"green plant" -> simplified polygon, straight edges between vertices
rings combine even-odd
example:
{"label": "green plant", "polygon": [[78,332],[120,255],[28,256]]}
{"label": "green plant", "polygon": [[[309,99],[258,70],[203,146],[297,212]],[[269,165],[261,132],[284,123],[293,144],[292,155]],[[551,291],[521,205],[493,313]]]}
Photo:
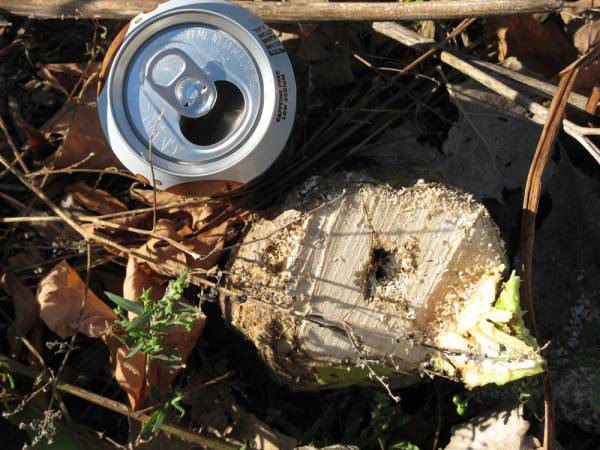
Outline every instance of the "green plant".
{"label": "green plant", "polygon": [[410,416],[403,413],[399,404],[391,400],[389,396],[384,392],[380,391],[372,391],[370,398],[370,424],[363,430],[362,437],[365,442],[376,442],[382,448],[393,448],[397,450],[405,449],[410,450],[419,449],[416,447],[411,447],[413,444],[403,440],[394,442],[392,438],[395,432],[410,421]]}
{"label": "green plant", "polygon": [[166,402],[157,410],[153,413],[148,421],[144,423],[142,430],[142,434],[148,432],[156,433],[159,429],[160,426],[164,421],[170,409],[178,413],[179,417],[183,417],[185,415],[185,411],[181,403],[184,397],[180,394],[177,394],[174,398]]}
{"label": "green plant", "polygon": [[[171,327],[182,326],[190,332],[200,312],[198,308],[181,301],[183,292],[189,285],[189,272],[185,271],[175,280],[171,281],[162,299],[155,302],[151,299],[152,289],[147,289],[134,302],[112,293],[105,292],[109,299],[117,305],[115,311],[120,318],[115,322],[116,328],[114,334],[129,350],[127,357],[131,357],[140,352],[147,356],[147,367],[151,360],[156,360],[169,369],[174,370],[181,366],[181,359],[174,348],[167,348],[164,344],[164,338]],[[128,313],[132,313],[137,316],[131,320]]]}
{"label": "green plant", "polygon": [[[13,377],[8,368],[4,363],[0,363],[0,400],[5,400],[9,396],[11,391],[15,389],[15,385]],[[5,388],[8,386],[9,390]]]}
{"label": "green plant", "polygon": [[456,411],[458,415],[462,416],[465,414],[469,404],[469,398],[466,396],[462,396],[457,394],[452,397],[452,401],[456,407]]}

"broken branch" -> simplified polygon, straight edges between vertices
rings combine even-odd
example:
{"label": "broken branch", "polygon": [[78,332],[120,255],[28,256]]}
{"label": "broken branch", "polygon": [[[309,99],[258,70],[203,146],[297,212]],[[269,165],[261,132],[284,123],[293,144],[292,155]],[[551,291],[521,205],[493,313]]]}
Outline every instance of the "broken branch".
{"label": "broken branch", "polygon": [[[296,3],[276,2],[232,1],[247,9],[268,22],[339,21],[377,21],[445,19],[521,14],[555,11],[563,6],[563,0],[444,0],[433,2],[386,2],[382,3],[368,2],[353,3],[349,2]],[[67,0],[3,0],[0,10],[10,13],[34,18],[129,19],[139,13],[156,5],[156,0],[130,0],[126,2],[115,0],[97,0],[88,2]]]}
{"label": "broken branch", "polygon": [[[457,51],[443,50],[439,52],[439,59],[450,66],[498,94],[524,107],[533,115],[532,120],[537,123],[544,124],[549,114],[548,109],[494,76],[472,64],[474,58],[466,57]],[[373,29],[407,46],[416,48],[417,52],[425,50],[420,50],[424,44],[428,46],[432,42],[413,31],[398,24],[387,22],[373,23]],[[600,150],[587,136],[600,134],[600,128],[588,128],[579,126],[568,120],[563,118],[563,124],[565,132],[578,141],[599,164],[600,162]]]}

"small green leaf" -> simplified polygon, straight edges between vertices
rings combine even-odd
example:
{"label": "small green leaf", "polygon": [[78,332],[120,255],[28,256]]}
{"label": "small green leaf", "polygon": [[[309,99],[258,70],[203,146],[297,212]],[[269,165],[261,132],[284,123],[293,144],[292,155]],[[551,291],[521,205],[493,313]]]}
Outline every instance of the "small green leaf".
{"label": "small green leaf", "polygon": [[138,314],[144,314],[144,309],[142,305],[136,302],[133,302],[115,294],[109,292],[105,292],[109,299],[116,304],[122,308],[128,311]]}
{"label": "small green leaf", "polygon": [[143,325],[148,321],[150,320],[152,314],[149,310],[148,312],[144,312],[133,320],[127,325],[125,329],[128,331],[134,329],[140,328]]}
{"label": "small green leaf", "polygon": [[180,417],[184,417],[185,413],[185,409],[181,406],[181,401],[183,398],[181,394],[175,397],[170,403],[173,408],[178,412]]}
{"label": "small green leaf", "polygon": [[459,395],[455,395],[451,398],[456,407],[456,411],[459,416],[463,416],[466,412],[469,404],[469,399],[467,398],[463,398]]}
{"label": "small green leaf", "polygon": [[142,428],[142,434],[149,432],[155,433],[159,430],[160,426],[164,421],[166,417],[166,412],[162,409],[158,409],[160,410],[155,411],[147,422],[145,422]]}
{"label": "small green leaf", "polygon": [[[499,295],[494,307],[501,310],[509,311],[513,313],[513,320],[511,321],[510,328],[516,336],[530,346],[536,348],[538,347],[536,340],[531,335],[525,325],[523,317],[523,312],[520,305],[520,295],[519,293],[520,279],[513,270],[509,279],[504,285]],[[499,327],[502,331],[509,332],[505,325]]]}
{"label": "small green leaf", "polygon": [[126,356],[126,358],[130,358],[134,356],[136,354],[141,351],[144,345],[144,344],[143,340],[136,345],[136,346],[132,348]]}
{"label": "small green leaf", "polygon": [[155,412],[156,418],[152,427],[152,432],[155,433],[159,430],[166,417],[166,412],[163,408]]}

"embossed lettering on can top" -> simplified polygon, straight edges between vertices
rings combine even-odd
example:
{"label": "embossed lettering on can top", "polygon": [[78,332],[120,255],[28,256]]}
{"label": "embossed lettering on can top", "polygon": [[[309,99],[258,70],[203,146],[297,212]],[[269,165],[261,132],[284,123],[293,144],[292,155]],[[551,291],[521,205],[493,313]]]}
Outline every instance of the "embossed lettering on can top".
{"label": "embossed lettering on can top", "polygon": [[121,36],[117,47],[104,62],[102,82],[99,86],[98,102],[100,118],[107,139],[116,155],[129,170],[150,180],[155,179],[157,187],[164,189],[192,182],[222,180],[244,183],[259,176],[274,162],[284,147],[291,131],[295,110],[296,91],[293,71],[285,50],[271,29],[258,18],[242,7],[222,1],[171,0],[135,18]]}

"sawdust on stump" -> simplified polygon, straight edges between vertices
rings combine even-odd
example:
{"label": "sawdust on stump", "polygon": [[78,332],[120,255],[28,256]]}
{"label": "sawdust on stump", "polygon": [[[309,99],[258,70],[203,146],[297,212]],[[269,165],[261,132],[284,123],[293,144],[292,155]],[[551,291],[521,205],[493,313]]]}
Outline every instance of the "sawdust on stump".
{"label": "sawdust on stump", "polygon": [[[527,370],[540,361],[526,355],[532,350],[515,337],[505,334],[509,342],[489,343],[498,337],[496,328],[490,317],[506,264],[505,252],[498,230],[483,205],[473,200],[471,196],[437,184],[420,183],[401,190],[365,183],[350,174],[326,180],[313,178],[296,190],[279,210],[253,224],[232,260],[229,281],[231,287],[247,294],[239,298],[223,298],[223,311],[229,322],[255,344],[262,358],[280,380],[305,388],[343,386],[359,382],[370,376],[383,377],[393,385],[408,384],[425,371],[444,372],[471,385],[479,384],[474,378],[491,375],[481,364],[496,364],[508,354],[511,363],[500,361],[509,378],[514,376],[513,369]],[[481,360],[491,354],[492,362]]]}

